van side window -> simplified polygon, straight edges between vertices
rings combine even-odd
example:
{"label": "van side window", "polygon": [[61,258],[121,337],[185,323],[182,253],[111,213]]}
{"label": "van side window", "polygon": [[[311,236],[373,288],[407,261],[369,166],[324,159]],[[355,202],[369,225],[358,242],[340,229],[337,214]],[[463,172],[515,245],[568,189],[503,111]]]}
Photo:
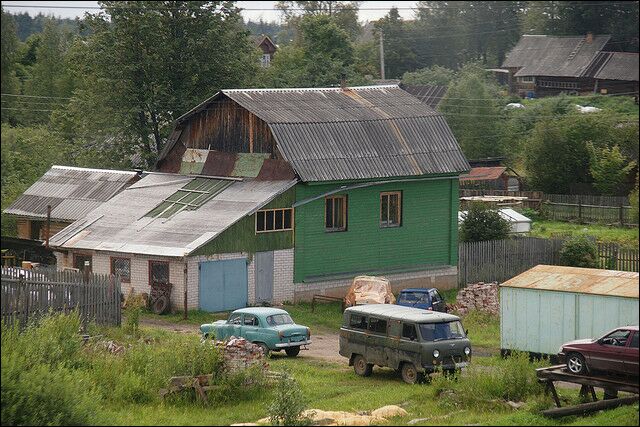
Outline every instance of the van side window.
{"label": "van side window", "polygon": [[408,339],[413,341],[417,339],[416,328],[415,330],[415,325],[411,324],[403,324],[402,334],[402,338]]}
{"label": "van side window", "polygon": [[350,327],[357,329],[367,329],[367,325],[366,318],[365,316],[356,314],[352,314],[350,318]]}
{"label": "van side window", "polygon": [[384,333],[386,334],[387,330],[387,324],[386,320],[385,320],[378,319],[373,317],[369,319],[369,329],[371,332]]}

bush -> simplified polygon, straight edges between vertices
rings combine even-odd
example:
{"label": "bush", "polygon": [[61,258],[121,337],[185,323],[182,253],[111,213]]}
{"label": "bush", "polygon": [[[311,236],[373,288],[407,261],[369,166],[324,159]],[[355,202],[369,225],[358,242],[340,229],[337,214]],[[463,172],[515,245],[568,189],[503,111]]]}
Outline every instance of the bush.
{"label": "bush", "polygon": [[306,400],[297,382],[292,378],[288,372],[285,372],[283,376],[279,379],[274,391],[275,396],[268,408],[269,417],[272,425],[294,426],[307,425],[311,422],[302,415],[307,405]]}
{"label": "bush", "polygon": [[542,386],[538,383],[535,368],[542,366],[543,362],[531,363],[527,353],[516,352],[506,359],[498,359],[495,364],[489,367],[485,366],[471,365],[462,376],[454,379],[440,376],[435,378],[432,383],[435,391],[444,401],[444,405],[450,405],[472,407],[493,407],[497,404],[502,405],[499,401],[525,401],[528,397],[540,395],[543,390]]}
{"label": "bush", "polygon": [[491,209],[482,203],[476,202],[470,204],[465,218],[460,226],[460,240],[466,242],[471,242],[491,240],[498,240],[507,238],[510,231],[510,226],[509,222],[501,217],[497,211]]}
{"label": "bush", "polygon": [[564,243],[560,252],[560,260],[562,265],[577,267],[596,268],[598,267],[598,252],[597,245],[594,240],[585,235],[578,235],[571,238]]}
{"label": "bush", "polygon": [[520,213],[533,221],[537,221],[545,218],[544,214],[542,210],[539,211],[531,208],[522,208],[521,210],[520,208]]}

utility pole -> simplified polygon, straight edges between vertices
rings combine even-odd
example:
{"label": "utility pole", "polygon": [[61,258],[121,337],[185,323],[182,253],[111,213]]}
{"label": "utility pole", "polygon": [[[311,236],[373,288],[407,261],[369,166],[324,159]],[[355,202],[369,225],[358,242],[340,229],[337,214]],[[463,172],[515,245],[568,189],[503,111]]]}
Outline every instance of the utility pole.
{"label": "utility pole", "polygon": [[383,37],[383,33],[381,29],[380,32],[380,42],[379,40],[380,46],[380,71],[381,79],[384,80],[385,78],[385,69],[384,54]]}

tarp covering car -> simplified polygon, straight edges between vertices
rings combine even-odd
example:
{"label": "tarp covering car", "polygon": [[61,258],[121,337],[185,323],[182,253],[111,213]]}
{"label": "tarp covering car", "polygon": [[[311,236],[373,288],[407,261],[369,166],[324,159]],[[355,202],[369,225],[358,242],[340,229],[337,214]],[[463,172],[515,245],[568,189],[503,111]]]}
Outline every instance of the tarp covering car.
{"label": "tarp covering car", "polygon": [[345,298],[345,303],[347,307],[366,304],[395,304],[395,299],[388,279],[383,277],[367,276],[356,276]]}

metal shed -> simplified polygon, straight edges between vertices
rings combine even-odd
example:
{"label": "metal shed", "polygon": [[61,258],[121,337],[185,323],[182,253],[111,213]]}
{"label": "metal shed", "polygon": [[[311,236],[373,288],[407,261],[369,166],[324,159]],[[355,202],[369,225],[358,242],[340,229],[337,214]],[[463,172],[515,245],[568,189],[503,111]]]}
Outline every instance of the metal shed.
{"label": "metal shed", "polygon": [[500,289],[501,350],[518,350],[534,353],[555,355],[563,343],[576,339],[595,338],[618,326],[639,325],[639,273],[559,266],[539,265],[501,284]]}

